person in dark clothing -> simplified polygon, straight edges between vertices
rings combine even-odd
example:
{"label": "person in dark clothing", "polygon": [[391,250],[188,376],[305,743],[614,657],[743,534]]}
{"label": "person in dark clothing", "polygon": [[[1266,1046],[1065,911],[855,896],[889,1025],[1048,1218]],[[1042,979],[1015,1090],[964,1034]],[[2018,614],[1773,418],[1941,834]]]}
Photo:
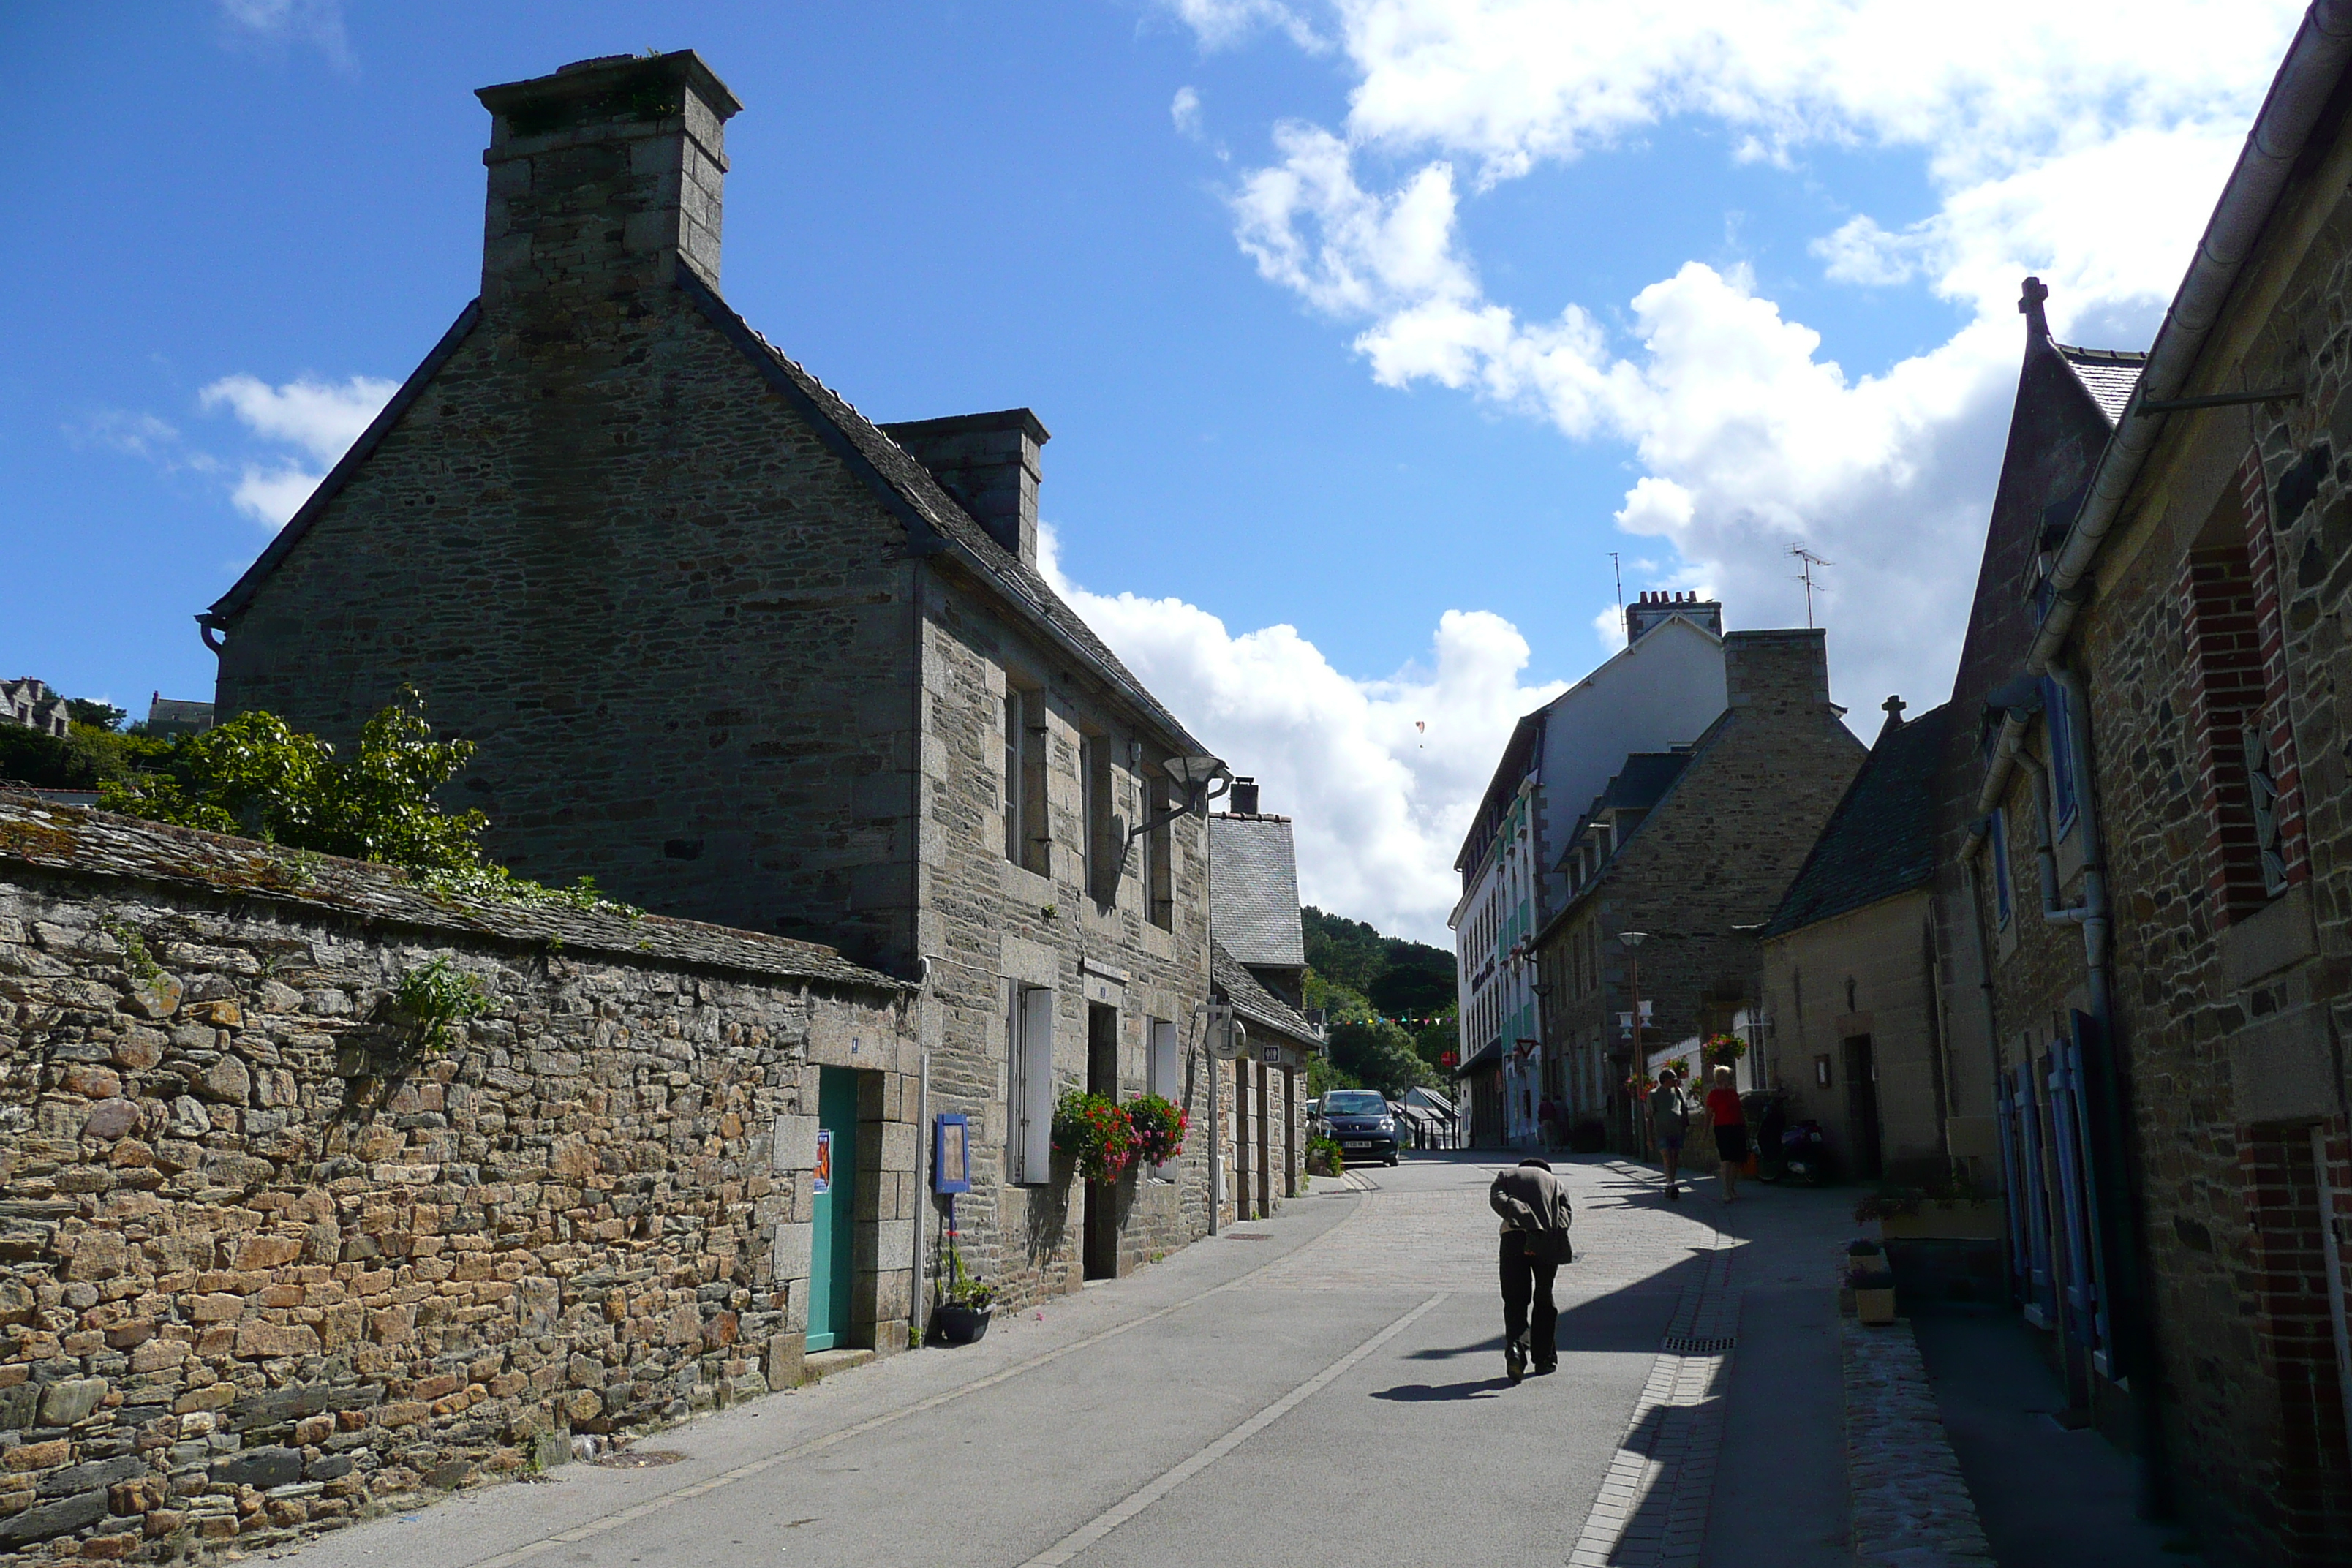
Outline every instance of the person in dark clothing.
{"label": "person in dark clothing", "polygon": [[1516,1167],[1498,1173],[1490,1187],[1490,1205],[1503,1220],[1499,1246],[1499,1269],[1505,1317],[1507,1376],[1515,1385],[1524,1378],[1531,1362],[1538,1375],[1557,1370],[1557,1310],[1551,1295],[1558,1267],[1572,1258],[1568,1232],[1573,1217],[1566,1190],[1542,1159],[1528,1159]]}

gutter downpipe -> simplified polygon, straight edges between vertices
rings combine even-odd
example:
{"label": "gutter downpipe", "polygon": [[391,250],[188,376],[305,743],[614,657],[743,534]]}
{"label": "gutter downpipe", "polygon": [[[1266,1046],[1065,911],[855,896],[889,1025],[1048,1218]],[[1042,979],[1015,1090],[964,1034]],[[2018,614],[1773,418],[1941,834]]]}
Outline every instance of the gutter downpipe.
{"label": "gutter downpipe", "polygon": [[[2101,1037],[2098,1071],[2110,1162],[2119,1161],[2125,1133],[2108,973],[2110,920],[2087,762],[2091,713],[2078,675],[2053,666],[2088,592],[2090,573],[2104,540],[2116,523],[2168,416],[2142,412],[2144,404],[2175,399],[2185,388],[2298,159],[2352,58],[2352,0],[2313,0],[2288,49],[2159,331],[2115,433],[2098,458],[2084,503],[2061,544],[2050,584],[2053,602],[2029,648],[2024,673],[2034,678],[2054,673],[2069,696],[2085,865],[2083,921],[2090,995]],[[2141,1313],[2138,1262],[2145,1256],[2137,1188],[2126,1183],[2114,1188],[2128,1235],[2108,1238],[2121,1266],[2109,1276],[2130,1293],[2129,1310],[2110,1314],[2130,1352],[2117,1374],[2139,1376],[2133,1401],[2138,1430],[2140,1510],[2152,1518],[2170,1513],[2154,1337]],[[1994,765],[1979,797],[1980,812],[2000,795],[2025,726],[2014,711],[2006,717]]]}

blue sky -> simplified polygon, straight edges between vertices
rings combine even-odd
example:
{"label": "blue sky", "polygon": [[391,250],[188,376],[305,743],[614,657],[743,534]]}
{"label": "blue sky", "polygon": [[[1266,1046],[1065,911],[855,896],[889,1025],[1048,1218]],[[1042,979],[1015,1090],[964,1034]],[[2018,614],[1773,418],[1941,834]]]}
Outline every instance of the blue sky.
{"label": "blue sky", "polygon": [[2292,5],[2167,4],[2040,11],[1993,5],[1915,34],[1911,8],[1795,0],[1699,4],[1656,16],[1576,0],[1042,0],[1019,11],[971,4],[342,5],[325,0],[194,0],[177,5],[8,7],[0,52],[17,61],[16,210],[0,245],[19,310],[0,370],[0,489],[13,567],[0,669],[142,710],[147,694],[207,696],[212,665],[190,618],[231,582],[337,448],[476,291],[487,119],[471,90],[599,53],[694,47],[746,104],[730,128],[724,289],[765,332],[878,420],[1027,404],[1050,427],[1044,505],[1071,595],[1174,707],[1299,818],[1307,896],[1423,937],[1441,935],[1454,844],[1510,720],[1603,657],[1611,550],[1625,553],[1627,587],[1709,587],[1738,626],[1801,622],[1785,548],[1802,541],[1836,562],[1824,605],[1840,697],[1866,715],[1889,689],[1931,703],[1947,684],[2017,353],[2016,279],[2043,271],[2062,332],[2144,347],[2294,23]]}

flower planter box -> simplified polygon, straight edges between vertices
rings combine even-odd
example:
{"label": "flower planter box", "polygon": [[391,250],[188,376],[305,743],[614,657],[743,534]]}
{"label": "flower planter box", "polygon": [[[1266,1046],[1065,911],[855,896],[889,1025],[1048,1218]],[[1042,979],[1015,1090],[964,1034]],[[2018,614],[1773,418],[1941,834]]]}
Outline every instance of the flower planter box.
{"label": "flower planter box", "polygon": [[992,1315],[992,1307],[976,1308],[945,1302],[934,1309],[932,1336],[935,1342],[946,1345],[962,1345],[975,1342],[984,1336]]}
{"label": "flower planter box", "polygon": [[1853,1293],[1857,1320],[1864,1325],[1884,1326],[1892,1324],[1895,1320],[1895,1289],[1890,1285],[1883,1288],[1854,1288]]}
{"label": "flower planter box", "polygon": [[1999,1201],[1976,1201],[1961,1202],[1933,1200],[1923,1202],[1916,1214],[1884,1216],[1879,1222],[1884,1235],[1888,1239],[1936,1239],[1997,1240],[2002,1236],[2005,1224],[2005,1209]]}

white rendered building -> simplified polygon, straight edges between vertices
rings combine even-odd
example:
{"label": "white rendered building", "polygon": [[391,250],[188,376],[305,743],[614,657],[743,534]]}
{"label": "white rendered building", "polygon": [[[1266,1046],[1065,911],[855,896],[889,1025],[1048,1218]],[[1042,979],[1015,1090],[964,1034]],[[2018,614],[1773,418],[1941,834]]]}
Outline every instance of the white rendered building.
{"label": "white rendered building", "polygon": [[1475,1137],[1523,1146],[1538,1141],[1538,1106],[1549,1096],[1577,1114],[1595,1110],[1591,1085],[1579,1083],[1545,1052],[1528,941],[1565,899],[1568,889],[1552,871],[1579,817],[1634,752],[1662,752],[1694,742],[1726,709],[1721,605],[1695,596],[1646,593],[1625,609],[1629,645],[1562,695],[1518,721],[1456,860],[1464,892],[1448,923],[1455,931],[1463,1077]]}

